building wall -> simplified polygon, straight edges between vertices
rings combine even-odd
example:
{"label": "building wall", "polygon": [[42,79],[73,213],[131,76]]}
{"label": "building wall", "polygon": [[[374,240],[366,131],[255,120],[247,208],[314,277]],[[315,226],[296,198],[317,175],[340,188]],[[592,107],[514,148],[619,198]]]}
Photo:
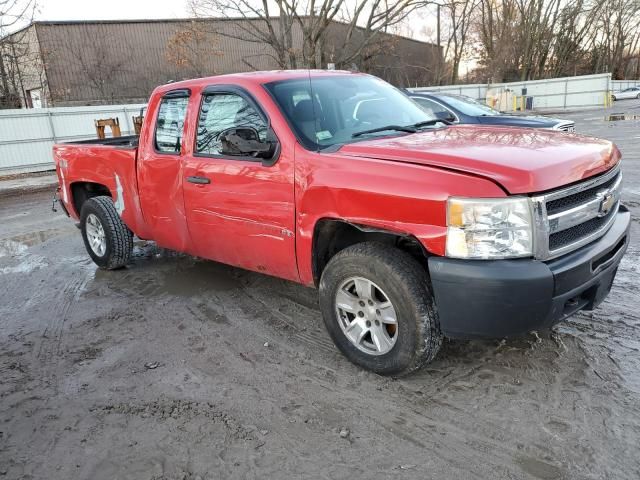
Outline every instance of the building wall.
{"label": "building wall", "polygon": [[[212,35],[208,29],[199,28],[196,22],[183,21],[151,22],[91,22],[56,24],[49,23],[37,25],[41,45],[46,64],[52,102],[57,106],[105,103],[125,103],[145,101],[152,89],[157,85],[187,78],[258,69],[272,69],[277,67],[270,48],[263,44],[242,41],[219,35]],[[200,42],[189,42],[188,48],[174,48],[174,56],[185,57],[180,53],[191,54],[192,61],[179,66],[169,58],[170,41],[180,32],[198,36]],[[219,28],[224,31],[234,28],[231,22],[220,22]],[[196,47],[196,52],[186,51]]]}
{"label": "building wall", "polygon": [[[4,62],[4,69],[12,96],[17,99],[22,108],[33,106],[33,99],[39,98],[39,106],[46,106],[47,90],[46,77],[35,26],[31,25],[0,41],[0,56]],[[5,108],[10,106],[4,104]]]}
{"label": "building wall", "polygon": [[[263,42],[249,41],[243,32],[260,20],[177,20],[69,22],[37,22],[28,29],[41,56],[33,63],[32,78],[37,79],[30,88],[41,85],[47,97],[44,103],[49,106],[73,106],[145,102],[152,89],[159,84],[190,78],[245,71],[278,69],[279,65],[273,48]],[[430,67],[436,60],[441,50],[433,45],[401,37],[381,33],[367,50],[367,59],[356,66],[359,70],[371,72],[400,86],[412,86],[429,82]],[[323,67],[337,57],[335,53],[359,46],[363,33],[357,31],[352,41],[345,45],[346,25],[334,24],[327,43],[322,49]],[[302,47],[302,32],[297,25],[292,32],[295,45]],[[351,68],[352,64],[338,64],[337,68]]]}

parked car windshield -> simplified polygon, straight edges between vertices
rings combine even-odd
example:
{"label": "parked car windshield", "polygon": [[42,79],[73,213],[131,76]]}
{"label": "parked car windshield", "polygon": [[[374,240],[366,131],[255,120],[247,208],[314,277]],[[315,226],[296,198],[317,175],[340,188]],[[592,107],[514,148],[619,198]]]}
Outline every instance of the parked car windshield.
{"label": "parked car windshield", "polygon": [[466,115],[473,116],[487,116],[500,115],[501,113],[469,97],[455,95],[439,95],[438,97],[451,106]]}
{"label": "parked car windshield", "polygon": [[[407,133],[393,128],[362,134],[362,132],[387,127],[405,127],[435,120],[434,116],[428,113],[398,89],[375,77],[363,75],[352,75],[347,74],[278,81],[264,85],[277,103],[298,137],[305,147],[312,150],[323,149],[336,145],[386,135],[398,135]],[[416,128],[428,128],[427,124]]]}

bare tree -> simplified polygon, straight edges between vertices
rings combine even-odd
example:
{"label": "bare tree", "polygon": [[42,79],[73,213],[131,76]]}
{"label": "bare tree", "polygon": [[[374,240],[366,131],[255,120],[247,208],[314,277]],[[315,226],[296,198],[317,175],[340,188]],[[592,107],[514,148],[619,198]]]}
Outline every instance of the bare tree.
{"label": "bare tree", "polygon": [[614,78],[621,78],[626,74],[640,71],[637,65],[640,43],[640,3],[636,0],[480,0],[480,14],[477,18],[475,28],[483,76],[497,80],[522,80],[591,73],[611,72]]}
{"label": "bare tree", "polygon": [[[114,49],[112,45],[117,44],[117,39],[106,29],[98,30],[89,25],[81,24],[66,32],[65,36],[59,36],[48,45],[49,50],[44,53],[45,61],[53,63],[56,56],[62,57],[70,69],[80,73],[74,77],[71,87],[81,93],[73,95],[80,98],[85,97],[87,102],[114,103],[121,97],[121,93],[129,88],[126,74],[133,68],[130,50]],[[54,102],[65,101],[69,91],[52,91],[50,93]]]}
{"label": "bare tree", "polygon": [[469,38],[474,19],[481,0],[445,0],[442,5],[444,9],[446,20],[448,27],[448,38],[446,45],[444,56],[450,60],[450,84],[457,84],[460,64],[469,47]]}
{"label": "bare tree", "polygon": [[624,78],[626,67],[625,60],[638,54],[638,38],[640,26],[640,3],[636,0],[605,0],[592,27],[590,42],[590,49],[593,68],[597,71],[606,71],[611,72],[614,78]]}
{"label": "bare tree", "polygon": [[281,68],[321,68],[328,60],[339,66],[351,66],[379,48],[381,34],[398,24],[420,5],[424,4],[424,0],[372,0],[357,2],[342,0],[250,0],[190,0],[191,9],[197,18],[233,18],[243,20],[234,23],[234,30],[219,28],[215,33],[237,39],[264,44],[270,48],[270,53]]}
{"label": "bare tree", "polygon": [[24,42],[24,34],[17,33],[11,36],[11,32],[28,23],[33,17],[36,7],[36,0],[0,0],[0,108],[19,108],[25,94],[22,85],[22,76],[20,66],[21,59],[27,56],[28,43]]}
{"label": "bare tree", "polygon": [[180,70],[184,72],[186,77],[200,77],[217,74],[213,58],[222,56],[223,52],[215,48],[217,41],[217,36],[208,31],[202,22],[192,21],[188,26],[175,32],[170,38],[167,43],[165,54],[168,61]]}

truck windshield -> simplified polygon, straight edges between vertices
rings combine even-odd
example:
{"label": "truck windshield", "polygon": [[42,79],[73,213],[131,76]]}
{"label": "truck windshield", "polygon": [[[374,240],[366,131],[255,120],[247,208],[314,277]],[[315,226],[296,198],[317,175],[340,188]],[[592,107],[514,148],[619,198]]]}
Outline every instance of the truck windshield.
{"label": "truck windshield", "polygon": [[305,147],[311,150],[323,149],[336,145],[379,136],[399,135],[422,128],[432,128],[435,118],[396,88],[381,80],[371,76],[345,74],[278,81],[264,85],[275,100],[299,139]]}

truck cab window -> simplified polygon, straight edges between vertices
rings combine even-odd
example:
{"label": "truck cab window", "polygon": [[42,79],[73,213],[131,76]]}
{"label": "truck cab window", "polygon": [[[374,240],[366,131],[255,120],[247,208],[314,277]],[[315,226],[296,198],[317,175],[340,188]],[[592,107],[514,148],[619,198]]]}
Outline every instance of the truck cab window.
{"label": "truck cab window", "polygon": [[231,128],[254,128],[260,141],[265,141],[267,136],[267,124],[260,114],[246,99],[239,95],[228,93],[207,94],[203,99],[198,121],[196,144],[196,153],[208,155],[222,155],[221,134]]}
{"label": "truck cab window", "polygon": [[165,153],[179,153],[181,149],[181,140],[188,101],[188,97],[173,97],[163,98],[160,104],[155,133],[155,147],[158,152]]}

